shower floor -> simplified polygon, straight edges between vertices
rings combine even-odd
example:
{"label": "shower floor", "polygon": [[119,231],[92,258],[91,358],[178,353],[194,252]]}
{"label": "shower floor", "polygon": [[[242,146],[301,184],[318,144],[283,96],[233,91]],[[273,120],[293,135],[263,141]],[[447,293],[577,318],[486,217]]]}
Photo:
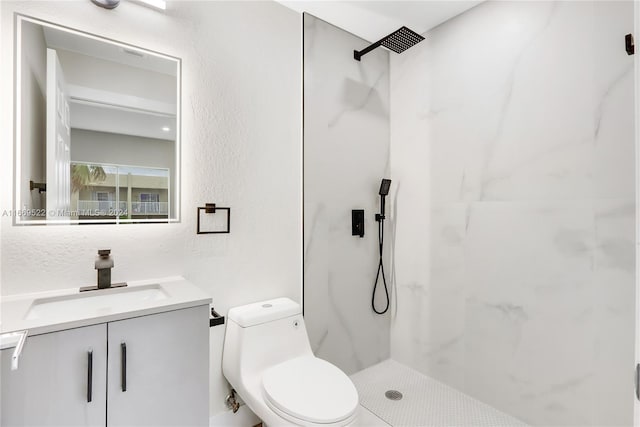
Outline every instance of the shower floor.
{"label": "shower floor", "polygon": [[[392,360],[388,360],[351,375],[351,378],[359,392],[361,406],[365,409],[361,411],[361,425],[370,426],[476,426],[499,427],[526,426],[526,424],[483,403],[459,391]],[[403,394],[402,400],[391,400],[384,396],[387,390],[397,390]]]}

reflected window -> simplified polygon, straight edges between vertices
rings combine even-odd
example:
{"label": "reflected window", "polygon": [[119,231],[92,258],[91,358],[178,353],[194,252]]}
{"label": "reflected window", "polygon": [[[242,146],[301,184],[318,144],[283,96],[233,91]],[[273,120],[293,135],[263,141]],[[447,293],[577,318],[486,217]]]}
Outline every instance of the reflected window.
{"label": "reflected window", "polygon": [[169,202],[170,198],[170,170],[166,169],[104,164],[89,164],[76,162],[71,164],[71,179],[73,191],[71,199],[71,213],[73,218],[86,220],[97,219],[160,220],[169,218],[170,212]]}

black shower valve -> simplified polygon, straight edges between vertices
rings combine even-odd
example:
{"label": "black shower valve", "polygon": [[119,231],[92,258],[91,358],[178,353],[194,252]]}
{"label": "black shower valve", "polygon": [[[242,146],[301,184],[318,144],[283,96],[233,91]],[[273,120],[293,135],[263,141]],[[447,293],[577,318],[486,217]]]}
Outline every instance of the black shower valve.
{"label": "black shower valve", "polygon": [[365,226],[364,217],[364,210],[360,209],[353,209],[352,212],[352,236],[364,237],[364,231]]}

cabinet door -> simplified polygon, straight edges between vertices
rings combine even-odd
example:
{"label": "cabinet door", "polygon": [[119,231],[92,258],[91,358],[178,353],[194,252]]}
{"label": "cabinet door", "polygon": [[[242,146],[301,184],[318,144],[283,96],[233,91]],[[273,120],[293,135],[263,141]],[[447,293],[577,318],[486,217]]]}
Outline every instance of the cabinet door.
{"label": "cabinet door", "polygon": [[[28,337],[19,360],[19,365],[16,371],[11,371],[11,358],[14,348],[1,350],[1,371],[0,426],[104,426],[106,413],[106,330],[106,324],[93,326]],[[91,391],[89,387],[89,373],[91,373]]]}
{"label": "cabinet door", "polygon": [[126,426],[208,426],[209,382],[209,342],[208,305],[108,323],[108,395],[107,418],[109,427]]}

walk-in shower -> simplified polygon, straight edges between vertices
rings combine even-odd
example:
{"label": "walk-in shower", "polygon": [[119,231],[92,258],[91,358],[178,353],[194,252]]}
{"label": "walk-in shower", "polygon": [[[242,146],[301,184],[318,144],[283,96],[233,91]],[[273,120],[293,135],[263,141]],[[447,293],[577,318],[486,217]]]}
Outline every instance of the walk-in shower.
{"label": "walk-in shower", "polygon": [[[488,0],[426,31],[417,23],[420,13],[404,21],[427,38],[399,56],[389,49],[369,48],[356,52],[354,61],[352,52],[370,44],[356,35],[307,14],[304,19],[304,317],[314,352],[351,375],[365,407],[389,425],[462,425],[603,426],[633,425],[634,402],[636,267],[635,56],[627,53],[624,36],[634,31],[634,2],[568,1],[529,2]],[[368,234],[352,237],[349,218],[353,209],[362,209]],[[411,2],[413,8],[446,6],[444,2]],[[381,176],[393,180],[390,187],[377,191]],[[386,311],[383,270],[386,274],[390,303]],[[393,10],[395,1],[377,7]],[[372,31],[359,33],[371,40]],[[376,292],[372,310],[372,284]]]}

